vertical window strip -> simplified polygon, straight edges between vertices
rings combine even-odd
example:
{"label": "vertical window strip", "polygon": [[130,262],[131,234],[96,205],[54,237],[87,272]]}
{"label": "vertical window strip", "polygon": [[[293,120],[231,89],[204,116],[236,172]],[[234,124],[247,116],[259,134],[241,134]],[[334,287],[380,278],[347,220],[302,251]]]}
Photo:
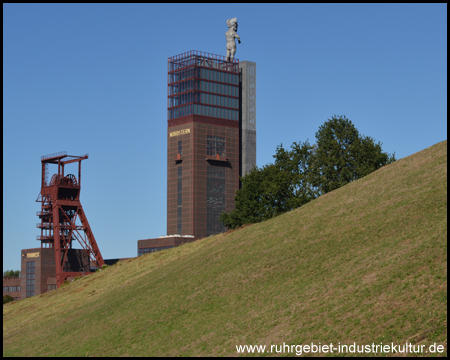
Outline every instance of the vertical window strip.
{"label": "vertical window strip", "polygon": [[177,231],[180,236],[182,232],[182,165],[178,166],[177,197]]}
{"label": "vertical window strip", "polygon": [[225,211],[225,167],[208,166],[207,169],[207,236],[219,233],[225,231],[225,227],[219,218],[222,212]]}
{"label": "vertical window strip", "polygon": [[27,274],[26,296],[26,297],[30,297],[35,295],[35,284],[34,286],[35,280],[35,261],[26,262]]}

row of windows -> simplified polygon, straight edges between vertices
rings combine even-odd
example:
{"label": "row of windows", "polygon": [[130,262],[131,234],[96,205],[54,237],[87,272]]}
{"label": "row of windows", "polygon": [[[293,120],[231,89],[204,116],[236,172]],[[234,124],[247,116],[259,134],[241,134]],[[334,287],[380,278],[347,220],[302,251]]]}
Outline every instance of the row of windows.
{"label": "row of windows", "polygon": [[168,108],[185,104],[193,102],[200,102],[200,93],[191,91],[186,93],[181,94],[171,97],[168,98]]}
{"label": "row of windows", "polygon": [[239,85],[239,75],[230,73],[201,68],[186,68],[179,71],[172,73],[168,74],[168,83],[171,84],[185,79],[189,79],[195,77],[200,77],[207,80],[218,82],[226,83],[235,85]]}
{"label": "row of windows", "polygon": [[188,104],[188,105],[177,107],[179,108],[176,108],[168,110],[168,120],[173,119],[184,116],[191,115],[193,114],[194,104]]}
{"label": "row of windows", "polygon": [[188,104],[180,107],[168,110],[168,120],[174,119],[176,118],[194,114],[225,119],[232,120],[239,120],[239,111],[235,110],[226,109],[203,105],[195,104]]}
{"label": "row of windows", "polygon": [[208,166],[207,169],[207,236],[216,234],[225,231],[225,227],[219,218],[220,218],[221,213],[225,211],[225,167]]}
{"label": "row of windows", "polygon": [[234,110],[220,108],[212,107],[213,106],[200,105],[194,104],[194,113],[200,115],[225,119],[232,120],[239,120],[239,112]]}
{"label": "row of windows", "polygon": [[27,291],[26,294],[27,299],[29,297],[35,296],[35,291]]}
{"label": "row of windows", "polygon": [[182,148],[182,140],[179,140],[178,143],[178,147],[177,152],[178,150],[177,154],[180,154],[181,157],[183,153]]}
{"label": "row of windows", "polygon": [[201,103],[226,107],[232,108],[239,109],[239,100],[235,98],[233,98],[221,96],[212,95],[212,94],[201,93]]}
{"label": "row of windows", "polygon": [[[168,94],[169,96],[174,95],[187,91],[194,90],[194,79],[190,79],[176,84],[170,85],[168,87]],[[199,86],[199,81],[197,81],[197,86]]]}
{"label": "row of windows", "polygon": [[[168,108],[190,103],[195,102],[200,103],[198,102],[215,105],[239,109],[239,98],[232,98],[225,96],[217,96],[212,94],[202,93],[195,91],[191,91],[174,96],[168,98]],[[220,94],[223,95],[228,95],[226,94]]]}
{"label": "row of windows", "polygon": [[20,290],[20,286],[3,286],[3,292],[19,292]]}
{"label": "row of windows", "polygon": [[55,284],[51,284],[53,285],[47,285],[47,291],[55,290],[57,287],[57,285]]}
{"label": "row of windows", "polygon": [[27,285],[26,288],[27,291],[34,291],[35,289],[35,285]]}
{"label": "row of windows", "polygon": [[221,95],[225,95],[237,97],[239,96],[239,88],[235,86],[231,86],[227,85],[214,83],[212,82],[203,81],[202,80],[200,89],[203,91],[207,92],[216,93]]}
{"label": "row of windows", "polygon": [[35,285],[35,279],[27,279],[26,281],[26,285]]}
{"label": "row of windows", "polygon": [[175,247],[173,246],[167,246],[163,247],[158,247],[146,248],[142,248],[138,249],[138,256],[144,255],[148,253],[159,251]]}
{"label": "row of windows", "polygon": [[237,74],[232,74],[225,72],[223,72],[207,69],[202,68],[201,71],[200,77],[203,79],[219,82],[223,82],[236,85],[239,85],[239,75]]}
{"label": "row of windows", "polygon": [[207,155],[214,156],[218,155],[222,157],[225,157],[226,151],[226,142],[225,137],[215,136],[211,135],[207,135]]}
{"label": "row of windows", "polygon": [[191,67],[192,68],[186,68],[176,72],[168,74],[168,82],[169,84],[194,77],[199,77],[198,75],[200,71],[200,69]]}

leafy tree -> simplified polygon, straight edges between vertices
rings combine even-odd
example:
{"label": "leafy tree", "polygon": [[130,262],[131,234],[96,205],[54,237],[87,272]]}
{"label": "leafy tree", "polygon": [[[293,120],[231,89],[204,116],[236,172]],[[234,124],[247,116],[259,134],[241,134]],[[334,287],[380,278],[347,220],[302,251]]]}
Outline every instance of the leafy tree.
{"label": "leafy tree", "polygon": [[20,272],[19,270],[13,271],[15,270],[6,270],[8,271],[4,271],[3,276],[20,276]]}
{"label": "leafy tree", "polygon": [[395,161],[395,155],[389,155],[381,151],[381,143],[375,144],[374,140],[370,137],[361,136],[351,121],[344,116],[334,117],[322,125],[316,135],[317,145],[317,149],[311,163],[310,181],[319,194],[323,194],[336,189],[348,183],[363,177],[383,166]]}
{"label": "leafy tree", "polygon": [[284,149],[282,145],[277,146],[274,164],[269,164],[259,168],[255,167],[250,173],[241,178],[242,188],[237,191],[235,199],[235,209],[229,213],[222,213],[220,220],[229,228],[236,228],[245,224],[263,221],[301,206],[319,196],[365,176],[383,166],[395,161],[395,156],[382,152],[380,143],[376,144],[371,137],[361,136],[351,121],[344,116],[334,117],[322,125],[316,134],[317,144],[311,146],[308,141],[304,143],[293,143],[290,150]]}
{"label": "leafy tree", "polygon": [[268,175],[272,169],[268,165],[260,169],[256,167],[244,177],[241,178],[243,188],[237,191],[235,199],[235,209],[229,213],[222,213],[220,220],[229,228],[236,228],[244,224],[259,222],[267,218],[264,202],[265,192],[264,188],[267,182]]}
{"label": "leafy tree", "polygon": [[304,143],[292,143],[290,151],[285,150],[282,145],[278,146],[276,150],[276,154],[273,156],[275,160],[274,165],[281,172],[285,197],[276,199],[281,205],[278,213],[283,213],[289,211],[305,204],[313,199],[317,196],[312,187],[310,181],[310,163],[314,153],[314,147],[310,145],[308,141]]}
{"label": "leafy tree", "polygon": [[221,221],[229,228],[236,228],[244,224],[260,222],[296,208],[310,201],[315,197],[308,182],[308,164],[313,148],[307,142],[303,144],[294,143],[289,152],[281,145],[277,147],[274,164],[270,164],[260,168],[255,168],[248,174],[241,178],[242,184],[242,189],[238,190],[235,199],[235,211],[221,214]]}

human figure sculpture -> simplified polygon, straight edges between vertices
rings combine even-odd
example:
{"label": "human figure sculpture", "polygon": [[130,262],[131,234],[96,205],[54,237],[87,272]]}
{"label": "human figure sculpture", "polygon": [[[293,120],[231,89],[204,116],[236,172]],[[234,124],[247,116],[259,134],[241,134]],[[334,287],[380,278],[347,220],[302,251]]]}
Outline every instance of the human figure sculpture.
{"label": "human figure sculpture", "polygon": [[238,25],[236,16],[235,18],[229,19],[226,22],[229,29],[226,33],[227,47],[226,45],[227,53],[227,61],[233,61],[234,57],[234,55],[236,52],[236,47],[235,38],[237,38],[240,45],[240,43],[241,43],[239,35],[236,33]]}

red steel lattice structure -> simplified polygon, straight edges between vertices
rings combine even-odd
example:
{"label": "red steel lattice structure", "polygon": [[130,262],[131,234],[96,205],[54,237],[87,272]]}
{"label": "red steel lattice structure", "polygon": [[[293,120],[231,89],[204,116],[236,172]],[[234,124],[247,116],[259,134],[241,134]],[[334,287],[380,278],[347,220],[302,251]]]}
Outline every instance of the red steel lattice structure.
{"label": "red steel lattice structure", "polygon": [[[36,236],[41,242],[41,248],[54,248],[55,256],[56,278],[58,289],[68,277],[81,276],[90,271],[89,262],[91,260],[98,268],[105,264],[85,214],[79,199],[81,186],[81,161],[88,158],[87,154],[83,156],[71,156],[64,152],[41,156],[42,172],[41,191],[36,201],[41,203],[41,211],[36,212],[41,221],[37,226],[41,231],[41,235]],[[78,241],[86,254],[83,266],[76,268],[70,263],[69,254],[74,240]],[[78,179],[72,174],[64,175],[64,166],[72,163],[78,163]],[[48,164],[57,164],[58,172],[48,181]],[[76,224],[77,218],[79,218],[81,225]]]}

